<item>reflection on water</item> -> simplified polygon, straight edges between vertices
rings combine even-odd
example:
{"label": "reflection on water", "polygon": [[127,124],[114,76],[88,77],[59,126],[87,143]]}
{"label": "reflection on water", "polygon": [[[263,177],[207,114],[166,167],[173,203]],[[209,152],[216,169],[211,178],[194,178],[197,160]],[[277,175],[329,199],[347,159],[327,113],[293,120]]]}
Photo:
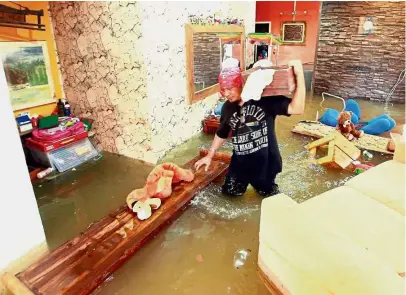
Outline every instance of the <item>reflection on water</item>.
{"label": "reflection on water", "polygon": [[[269,294],[257,274],[258,237],[261,199],[251,187],[243,197],[229,198],[221,195],[219,185],[211,184],[194,198],[189,207],[184,213],[133,256],[129,261],[94,292],[99,295],[158,294]],[[35,190],[48,241],[53,249],[82,231],[92,222],[100,219],[125,202],[125,198],[132,189],[142,186],[151,168],[140,162],[124,157],[106,153],[102,160],[79,168],[75,171],[49,181],[36,184]],[[343,184],[353,174],[343,171],[331,170],[309,163],[307,153],[303,147],[312,140],[307,137],[291,133],[294,124],[303,119],[314,119],[320,103],[319,99],[308,100],[306,107],[306,115],[277,119],[276,130],[283,159],[283,171],[277,178],[280,190],[299,202]],[[213,136],[201,134],[169,153],[163,160],[183,164],[196,155],[199,148],[209,146]],[[360,101],[364,121],[383,113],[383,104],[364,101]],[[404,124],[404,105],[394,105],[389,110],[389,114],[400,124]],[[234,268],[234,256],[237,251],[243,249],[250,252],[241,268]],[[337,100],[327,100],[323,106],[341,109],[341,102]],[[391,157],[374,153],[374,163],[385,161]],[[227,144],[223,150],[231,151],[231,145]]]}

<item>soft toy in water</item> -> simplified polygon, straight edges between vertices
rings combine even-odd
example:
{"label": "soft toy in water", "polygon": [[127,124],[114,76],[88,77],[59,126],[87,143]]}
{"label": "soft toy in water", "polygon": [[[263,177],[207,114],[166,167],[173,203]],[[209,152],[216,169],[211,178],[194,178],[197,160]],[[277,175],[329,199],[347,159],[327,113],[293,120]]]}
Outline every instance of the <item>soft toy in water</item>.
{"label": "soft toy in water", "polygon": [[356,129],[354,124],[351,121],[352,112],[348,112],[344,111],[339,114],[338,119],[338,123],[336,127],[341,133],[343,135],[350,141],[354,139],[355,136],[355,138],[359,138],[363,136],[364,132]]}
{"label": "soft toy in water", "polygon": [[158,209],[161,204],[161,199],[169,197],[172,192],[172,183],[177,183],[182,181],[191,182],[194,178],[193,172],[189,170],[183,169],[172,163],[164,163],[155,167],[148,176],[146,183],[144,187],[133,191],[127,196],[127,206],[135,212],[140,220],[144,220],[150,217],[152,213],[151,207],[154,209]]}

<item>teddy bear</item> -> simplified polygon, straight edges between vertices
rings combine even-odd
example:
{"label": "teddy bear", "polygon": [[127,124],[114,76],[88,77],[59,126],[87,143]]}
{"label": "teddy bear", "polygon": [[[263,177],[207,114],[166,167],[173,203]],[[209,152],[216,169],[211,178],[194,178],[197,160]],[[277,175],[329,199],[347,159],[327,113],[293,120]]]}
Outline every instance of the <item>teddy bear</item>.
{"label": "teddy bear", "polygon": [[339,114],[338,119],[338,124],[335,128],[340,131],[342,135],[351,141],[355,138],[359,138],[363,136],[364,132],[356,129],[354,124],[351,121],[352,112],[344,111]]}
{"label": "teddy bear", "polygon": [[140,220],[144,220],[148,218],[152,215],[152,209],[158,209],[161,204],[161,199],[168,198],[172,192],[172,184],[178,183],[182,181],[191,182],[194,178],[193,172],[189,170],[183,169],[172,163],[163,163],[154,168],[149,175],[143,188],[133,190],[127,197],[126,201],[129,208],[135,213]]}

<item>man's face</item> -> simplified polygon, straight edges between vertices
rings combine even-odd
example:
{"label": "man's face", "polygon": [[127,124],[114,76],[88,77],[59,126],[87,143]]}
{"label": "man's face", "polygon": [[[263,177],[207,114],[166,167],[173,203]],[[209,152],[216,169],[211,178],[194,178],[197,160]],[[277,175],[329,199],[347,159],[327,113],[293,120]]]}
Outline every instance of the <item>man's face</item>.
{"label": "man's face", "polygon": [[240,88],[235,87],[232,87],[228,88],[221,88],[220,90],[220,94],[230,102],[238,102],[240,99],[241,101],[241,95],[242,89]]}

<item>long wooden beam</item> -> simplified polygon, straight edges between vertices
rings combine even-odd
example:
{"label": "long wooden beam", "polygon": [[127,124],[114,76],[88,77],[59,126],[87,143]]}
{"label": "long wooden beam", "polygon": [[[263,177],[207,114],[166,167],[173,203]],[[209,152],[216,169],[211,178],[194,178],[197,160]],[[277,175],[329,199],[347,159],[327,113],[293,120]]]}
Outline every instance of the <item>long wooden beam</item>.
{"label": "long wooden beam", "polygon": [[[99,221],[89,226],[85,231],[47,255],[14,277],[9,275],[3,277],[11,291],[17,291],[24,286],[33,293],[20,293],[26,295],[53,295],[57,294],[84,295],[90,294],[95,289],[109,276],[125,262],[163,227],[176,217],[182,213],[182,208],[187,205],[196,193],[222,174],[227,169],[230,156],[219,152],[213,159],[210,169],[206,173],[203,168],[196,172],[194,181],[190,183],[181,183],[173,187],[173,193],[168,199],[164,200],[160,208],[154,212],[149,219],[142,221],[138,220],[134,213],[125,205],[110,214]],[[202,158],[208,151],[201,151],[199,156],[187,163],[183,168],[192,168],[196,161]]]}

